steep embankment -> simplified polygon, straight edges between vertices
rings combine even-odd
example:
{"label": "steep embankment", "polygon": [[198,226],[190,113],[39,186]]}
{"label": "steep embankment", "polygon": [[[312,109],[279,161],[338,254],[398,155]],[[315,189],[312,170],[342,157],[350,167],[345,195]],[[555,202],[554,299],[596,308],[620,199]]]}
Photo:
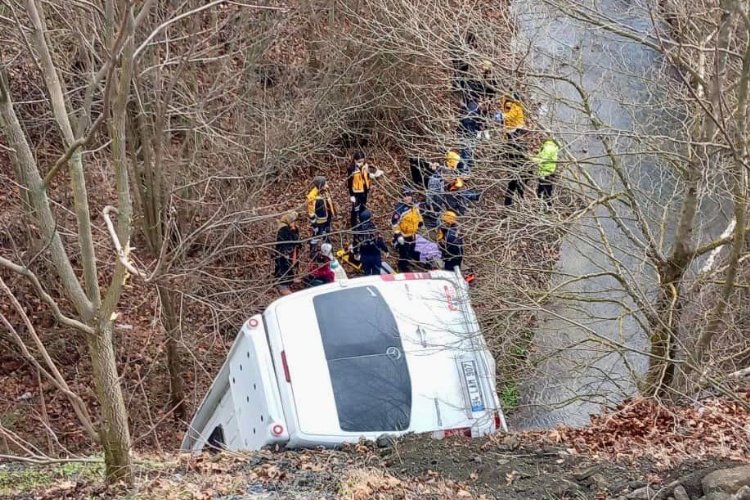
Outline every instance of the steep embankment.
{"label": "steep embankment", "polygon": [[[750,429],[742,429],[750,415],[736,403],[713,399],[699,405],[668,410],[646,400],[636,401],[594,421],[589,430],[560,429],[544,433],[523,433],[478,439],[454,438],[439,441],[424,437],[408,437],[394,443],[384,439],[377,444],[361,444],[340,450],[266,451],[243,454],[200,455],[140,455],[136,488],[128,493],[131,498],[229,499],[292,498],[402,498],[605,499],[698,499],[711,492],[726,491],[729,498],[750,479],[748,437]],[[122,497],[126,491],[101,487],[101,466],[94,464],[72,464],[53,466],[27,466],[8,464],[0,466],[0,498],[40,498],[44,499]]]}

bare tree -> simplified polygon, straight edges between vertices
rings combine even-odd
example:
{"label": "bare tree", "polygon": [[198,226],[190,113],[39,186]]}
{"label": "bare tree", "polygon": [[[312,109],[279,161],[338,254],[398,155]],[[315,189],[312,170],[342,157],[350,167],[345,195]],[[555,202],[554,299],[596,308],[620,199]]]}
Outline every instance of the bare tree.
{"label": "bare tree", "polygon": [[[725,382],[744,352],[741,348],[733,360],[711,357],[709,347],[724,331],[728,343],[736,342],[739,324],[727,320],[725,312],[733,296],[739,293],[736,277],[746,252],[745,224],[747,207],[746,150],[748,24],[743,20],[747,6],[733,2],[706,3],[684,11],[684,5],[669,4],[670,26],[660,21],[663,12],[651,1],[625,7],[553,0],[532,11],[519,8],[520,28],[519,46],[528,48],[528,74],[533,86],[533,95],[542,105],[541,122],[566,142],[570,165],[565,183],[588,201],[562,244],[570,252],[563,255],[541,315],[545,319],[537,339],[548,345],[545,369],[555,371],[555,352],[568,352],[558,367],[575,375],[565,379],[570,387],[549,391],[558,406],[585,399],[597,404],[619,400],[637,387],[646,395],[692,394],[709,384],[727,393]],[[562,44],[556,36],[564,32],[569,44]],[[720,289],[710,282],[720,277]]]}
{"label": "bare tree", "polygon": [[[30,24],[29,49],[43,76],[53,115],[65,148],[57,164],[66,164],[71,180],[83,274],[83,286],[78,280],[55,218],[44,180],[25,131],[19,120],[11,98],[7,62],[0,69],[0,104],[3,131],[12,149],[11,155],[19,173],[19,183],[28,194],[31,206],[42,237],[48,244],[49,253],[68,300],[72,303],[79,319],[65,322],[79,330],[87,340],[101,412],[101,421],[95,437],[104,448],[108,480],[132,481],[130,462],[130,438],[127,415],[117,372],[113,340],[113,324],[118,301],[127,275],[125,267],[118,264],[103,295],[100,286],[82,154],[80,149],[99,122],[94,122],[89,130],[74,132],[74,113],[70,108],[47,39],[44,13],[40,3],[30,0],[24,5]],[[117,28],[116,41],[110,47],[111,53],[103,69],[112,78],[107,81],[105,96],[105,112],[111,105],[112,113],[110,129],[118,202],[118,236],[127,249],[131,230],[131,211],[130,192],[125,165],[125,111],[132,74],[134,19],[132,8],[125,8],[121,13],[122,20]],[[60,309],[50,295],[42,289],[40,282],[28,267],[3,260],[5,267],[26,276],[56,311]]]}

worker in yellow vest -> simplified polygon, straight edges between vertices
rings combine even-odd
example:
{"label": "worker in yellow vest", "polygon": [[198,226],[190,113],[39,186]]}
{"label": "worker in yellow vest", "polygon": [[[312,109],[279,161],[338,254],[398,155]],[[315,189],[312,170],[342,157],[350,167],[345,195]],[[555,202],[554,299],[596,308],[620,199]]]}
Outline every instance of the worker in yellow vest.
{"label": "worker in yellow vest", "polygon": [[548,205],[552,196],[560,146],[553,138],[548,138],[543,143],[540,149],[531,159],[536,166],[536,173],[538,179],[537,196],[541,199]]}
{"label": "worker in yellow vest", "polygon": [[523,105],[517,95],[512,96],[514,97],[502,97],[500,104],[502,115],[503,128],[507,135],[511,136],[520,130],[524,129],[526,125],[525,120],[525,114]]}
{"label": "worker in yellow vest", "polygon": [[396,204],[391,222],[394,235],[393,240],[395,246],[398,250],[399,257],[398,262],[398,270],[401,272],[409,272],[411,269],[411,262],[420,260],[416,250],[416,235],[423,224],[423,219],[418,205],[414,200],[414,191],[408,187],[403,190],[402,200]]}
{"label": "worker in yellow vest", "polygon": [[313,236],[310,242],[310,249],[311,255],[315,255],[316,247],[321,241],[328,242],[328,234],[330,233],[332,221],[335,214],[335,209],[328,188],[325,176],[316,176],[313,180],[313,186],[306,196],[307,212],[312,228]]}
{"label": "worker in yellow vest", "polygon": [[366,162],[365,154],[361,151],[357,151],[354,156],[352,162],[348,168],[347,175],[347,186],[350,197],[350,201],[352,204],[350,222],[351,229],[359,224],[361,211],[365,210],[368,198],[368,195],[372,185],[372,180],[382,175],[382,171],[372,167]]}

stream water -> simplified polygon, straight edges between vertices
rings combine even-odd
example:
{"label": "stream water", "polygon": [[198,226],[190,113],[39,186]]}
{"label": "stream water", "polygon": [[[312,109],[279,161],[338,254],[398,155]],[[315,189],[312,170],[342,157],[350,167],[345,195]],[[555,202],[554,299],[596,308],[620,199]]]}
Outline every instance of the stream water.
{"label": "stream water", "polygon": [[[685,112],[666,98],[665,85],[675,85],[660,54],[639,43],[577,20],[543,1],[515,0],[511,6],[519,26],[514,51],[529,54],[525,65],[532,74],[528,97],[541,105],[539,121],[564,143],[578,164],[567,169],[566,183],[585,172],[606,191],[618,191],[623,185],[615,177],[601,137],[608,137],[628,180],[636,189],[650,226],[666,250],[671,244],[675,218],[679,211],[679,178],[653,149],[674,150],[674,138],[685,137],[680,118]],[[579,427],[588,423],[590,414],[599,412],[602,404],[615,404],[636,391],[636,379],[647,369],[648,339],[623,284],[606,273],[615,273],[625,277],[625,283],[650,299],[654,297],[656,275],[646,263],[643,250],[629,239],[603,206],[577,222],[563,242],[553,285],[574,299],[556,298],[545,304],[534,339],[534,355],[539,370],[522,387],[522,405],[510,424],[517,428],[548,428],[562,423]],[[582,0],[574,4],[645,33],[654,32],[652,17],[646,5],[636,0]],[[706,199],[701,208],[701,226],[696,233],[698,238],[719,234],[727,225],[718,205]],[[573,85],[557,78],[563,77],[577,82],[587,95],[594,115],[603,123],[597,131],[582,106],[582,98]],[[639,239],[644,238],[624,204],[617,209],[626,228]],[[592,190],[579,186],[584,192],[595,197]],[[635,135],[649,140],[635,140]]]}

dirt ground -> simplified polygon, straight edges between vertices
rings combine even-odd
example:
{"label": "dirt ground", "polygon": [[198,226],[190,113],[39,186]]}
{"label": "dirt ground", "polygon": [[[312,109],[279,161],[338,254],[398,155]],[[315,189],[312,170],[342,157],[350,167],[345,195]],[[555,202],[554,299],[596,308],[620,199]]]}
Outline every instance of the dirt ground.
{"label": "dirt ground", "polygon": [[382,447],[369,442],[339,450],[263,451],[244,454],[138,456],[137,486],[129,491],[101,486],[102,464],[70,464],[50,466],[32,466],[17,464],[0,464],[0,499],[124,498],[217,499],[223,500],[295,498],[306,499],[434,498],[525,499],[595,499],[618,498],[649,484],[654,495],[675,479],[680,479],[692,499],[701,496],[700,478],[708,472],[732,465],[735,461],[719,458],[689,459],[668,469],[662,468],[645,456],[634,459],[613,460],[605,455],[579,454],[562,446],[545,446],[535,436],[513,435],[501,440],[495,438],[434,440],[426,436],[408,437]]}
{"label": "dirt ground", "polygon": [[707,458],[687,461],[671,469],[661,469],[653,459],[646,457],[616,461],[602,456],[579,454],[570,448],[539,445],[520,445],[518,436],[513,436],[498,445],[492,440],[474,440],[463,438],[452,438],[445,440],[434,440],[422,438],[410,438],[396,444],[384,463],[393,474],[400,478],[434,476],[469,484],[476,494],[483,494],[491,498],[516,499],[574,498],[579,499],[611,498],[650,484],[658,491],[659,486],[691,474],[695,476],[695,481],[689,482],[688,492],[700,496],[700,478],[708,472],[737,462],[721,458]]}

